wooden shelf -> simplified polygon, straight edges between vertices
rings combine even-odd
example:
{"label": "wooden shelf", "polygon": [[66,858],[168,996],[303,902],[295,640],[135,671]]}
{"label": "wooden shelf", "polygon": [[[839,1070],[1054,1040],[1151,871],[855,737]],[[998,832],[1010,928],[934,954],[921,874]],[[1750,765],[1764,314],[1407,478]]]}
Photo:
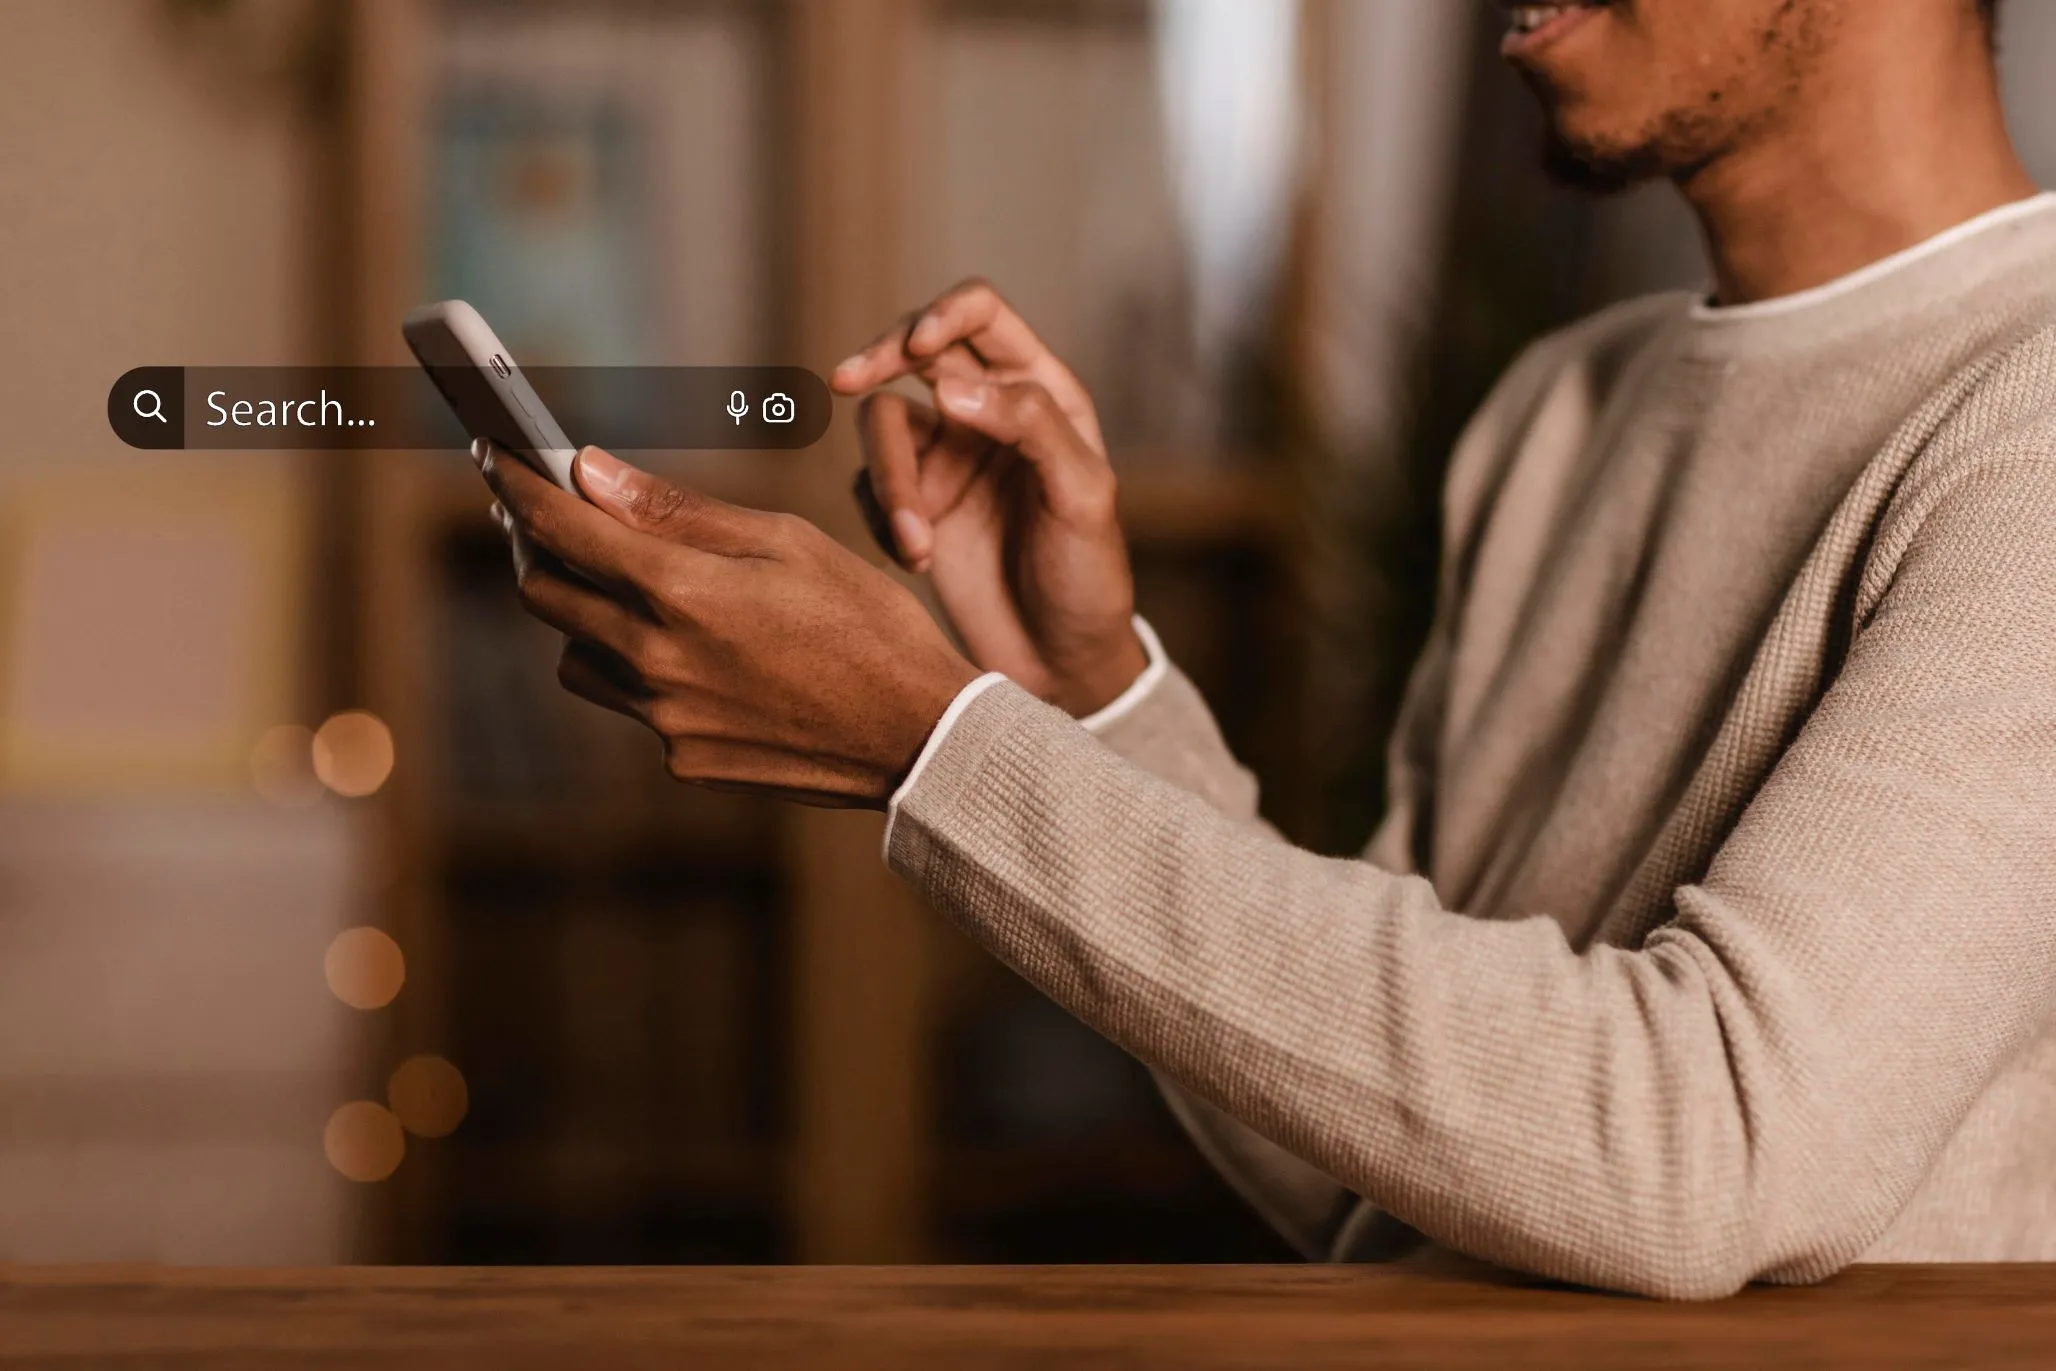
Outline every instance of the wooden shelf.
{"label": "wooden shelf", "polygon": [[1130,537],[1138,542],[1269,546],[1285,535],[1289,525],[1289,506],[1280,482],[1260,458],[1251,457],[1219,466],[1201,466],[1148,454],[1116,455],[1122,522]]}
{"label": "wooden shelf", "polygon": [[[1200,465],[1154,452],[1116,455],[1122,523],[1132,539],[1147,543],[1270,546],[1288,533],[1290,508],[1287,494],[1263,454],[1249,454],[1215,465]],[[818,469],[826,459],[815,453],[721,453],[687,454],[652,467],[717,498],[754,508],[791,508],[796,482],[846,486],[855,468],[829,475]],[[484,536],[494,531],[486,513],[492,499],[466,461],[435,454],[420,454],[428,470],[421,479],[420,516],[432,527]]]}

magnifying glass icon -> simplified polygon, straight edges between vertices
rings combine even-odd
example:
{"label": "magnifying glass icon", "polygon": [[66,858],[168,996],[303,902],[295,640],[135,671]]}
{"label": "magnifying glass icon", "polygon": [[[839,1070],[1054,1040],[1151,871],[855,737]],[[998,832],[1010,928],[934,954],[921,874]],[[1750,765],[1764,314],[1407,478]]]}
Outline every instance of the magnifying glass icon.
{"label": "magnifying glass icon", "polygon": [[[133,409],[138,417],[149,419],[168,424],[168,420],[163,411],[163,399],[157,391],[145,389],[136,393],[133,402]],[[145,405],[146,397],[149,403]]]}

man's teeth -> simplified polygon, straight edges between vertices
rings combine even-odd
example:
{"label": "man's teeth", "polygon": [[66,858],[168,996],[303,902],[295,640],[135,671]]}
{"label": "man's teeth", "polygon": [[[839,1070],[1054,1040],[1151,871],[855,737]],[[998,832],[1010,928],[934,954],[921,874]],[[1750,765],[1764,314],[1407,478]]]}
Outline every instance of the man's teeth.
{"label": "man's teeth", "polygon": [[1519,5],[1512,7],[1509,12],[1513,31],[1517,33],[1529,33],[1537,30],[1577,5],[1574,0],[1559,0],[1559,3]]}

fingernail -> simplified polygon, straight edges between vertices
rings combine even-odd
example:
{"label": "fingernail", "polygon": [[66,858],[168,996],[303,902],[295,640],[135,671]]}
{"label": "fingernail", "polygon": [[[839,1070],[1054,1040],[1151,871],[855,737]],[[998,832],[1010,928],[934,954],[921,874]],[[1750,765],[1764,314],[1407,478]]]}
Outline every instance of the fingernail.
{"label": "fingernail", "polygon": [[974,414],[982,410],[986,402],[988,386],[984,381],[971,382],[958,378],[945,378],[937,382],[935,393],[937,400],[946,409],[954,413],[965,414]]}
{"label": "fingernail", "polygon": [[942,326],[933,315],[922,318],[909,335],[908,343],[910,347],[920,346],[924,348],[938,341]]}
{"label": "fingernail", "polygon": [[865,356],[862,352],[846,358],[837,364],[833,372],[838,376],[846,372],[854,372],[864,362]]}
{"label": "fingernail", "polygon": [[580,451],[577,458],[579,482],[591,495],[617,500],[626,499],[634,469],[598,447],[587,446]]}
{"label": "fingernail", "polygon": [[475,438],[470,445],[470,456],[475,466],[482,468],[488,456],[490,445],[485,438]]}
{"label": "fingernail", "polygon": [[924,557],[928,551],[928,529],[925,521],[912,510],[902,509],[892,515],[892,524],[898,548],[903,558],[914,561]]}

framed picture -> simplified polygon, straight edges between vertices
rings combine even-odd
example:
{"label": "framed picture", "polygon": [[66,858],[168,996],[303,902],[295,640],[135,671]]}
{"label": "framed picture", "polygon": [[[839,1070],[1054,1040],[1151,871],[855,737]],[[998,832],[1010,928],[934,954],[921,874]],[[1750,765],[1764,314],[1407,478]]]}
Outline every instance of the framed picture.
{"label": "framed picture", "polygon": [[647,360],[644,282],[645,203],[634,122],[617,101],[605,95],[523,94],[489,88],[453,94],[440,111],[434,155],[432,278],[438,298],[463,298],[477,306],[526,365],[627,365]]}

